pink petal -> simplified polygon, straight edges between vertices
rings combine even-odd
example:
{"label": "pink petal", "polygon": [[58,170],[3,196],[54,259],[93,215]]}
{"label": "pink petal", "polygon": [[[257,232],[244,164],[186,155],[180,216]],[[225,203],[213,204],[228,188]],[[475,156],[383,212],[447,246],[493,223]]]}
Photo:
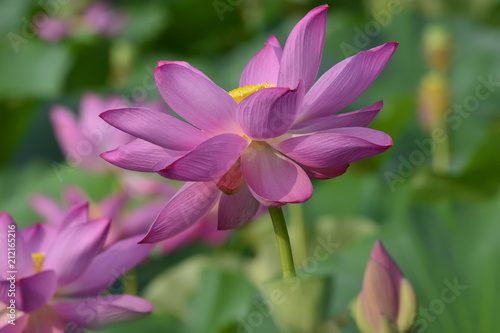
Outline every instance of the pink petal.
{"label": "pink petal", "polygon": [[155,79],[159,90],[163,98],[173,110],[187,121],[208,133],[214,135],[228,132],[239,133],[240,130],[235,118],[237,103],[226,91],[219,87],[205,76],[185,66],[177,64],[167,64],[155,68]]}
{"label": "pink petal", "polygon": [[103,153],[100,155],[103,159],[112,164],[121,168],[128,170],[144,172],[156,172],[166,167],[187,153],[187,151],[180,151],[167,149],[140,139],[136,139],[128,144],[120,146],[116,149]]}
{"label": "pink petal", "polygon": [[243,186],[237,193],[230,195],[222,194],[221,197],[218,209],[218,229],[221,230],[234,229],[246,224],[255,216],[260,206],[260,204],[254,197],[247,186]]}
{"label": "pink petal", "polygon": [[165,240],[160,243],[161,253],[164,255],[166,255],[183,248],[189,245],[198,241],[201,235],[202,229],[203,229],[201,223],[206,218],[202,218],[202,219],[187,229],[174,236],[169,238]]}
{"label": "pink petal", "polygon": [[303,104],[303,112],[298,116],[302,120],[306,120],[314,118],[327,116],[338,112],[348,106],[364,92],[369,87],[382,71],[398,46],[398,43],[390,42],[385,44],[357,54],[344,60],[333,67],[320,78],[305,96]]}
{"label": "pink petal", "polygon": [[392,140],[388,135],[382,132],[366,128],[349,127],[320,132],[314,134],[290,138],[274,145],[274,147],[287,156],[297,162],[306,166],[314,168],[331,168],[338,167],[382,153],[392,146]]}
{"label": "pink petal", "polygon": [[[32,312],[40,308],[49,302],[49,301],[53,296],[57,288],[55,272],[51,270],[47,270],[16,281],[15,296],[16,304],[16,308],[24,312]],[[11,282],[8,280],[0,281],[0,301],[8,305],[10,301],[9,293],[9,289]]]}
{"label": "pink petal", "polygon": [[169,65],[173,64],[175,65],[179,65],[188,69],[205,78],[208,80],[210,80],[210,78],[203,73],[203,72],[192,66],[188,63],[183,61],[169,61],[162,60],[158,61],[158,66]]}
{"label": "pink petal", "polygon": [[239,105],[237,116],[242,129],[249,138],[256,140],[264,140],[277,137],[287,132],[293,125],[295,121],[297,112],[304,94],[303,84],[299,83],[299,85],[294,91],[287,88],[269,88],[260,90],[252,94],[243,100]]}
{"label": "pink petal", "polygon": [[80,204],[90,201],[88,197],[81,189],[76,186],[69,186],[64,190],[63,195],[63,197],[67,205],[71,207]]}
{"label": "pink petal", "polygon": [[345,173],[350,165],[348,164],[330,168],[315,168],[309,167],[302,165],[301,166],[307,174],[310,177],[316,179],[329,179],[337,177]]}
{"label": "pink petal", "polygon": [[[277,47],[272,45],[276,43],[277,40],[275,36],[271,36],[266,43],[266,46],[259,51],[247,64],[242,73],[239,85],[241,87],[249,85],[255,85],[267,82],[276,86],[280,64],[280,60],[276,51]],[[281,48],[278,41],[279,51]]]}
{"label": "pink petal", "polygon": [[23,238],[27,247],[28,253],[38,253],[42,252],[45,253],[52,243],[58,231],[58,228],[52,225],[37,223],[37,224],[24,228],[21,232]]}
{"label": "pink petal", "polygon": [[55,135],[60,147],[64,154],[78,155],[78,146],[84,142],[89,141],[84,137],[72,111],[62,106],[54,106],[50,112],[50,116]]}
{"label": "pink petal", "polygon": [[241,161],[239,158],[238,161],[219,179],[217,183],[217,187],[224,193],[229,195],[236,193],[240,189],[243,184],[243,176],[241,170]]}
{"label": "pink petal", "polygon": [[65,215],[60,223],[61,228],[66,228],[67,226],[80,224],[85,223],[89,220],[88,209],[89,211],[89,205],[88,201],[83,203],[72,206]]}
{"label": "pink petal", "polygon": [[64,212],[59,205],[55,200],[47,196],[41,195],[33,195],[30,201],[30,206],[35,210],[37,214],[41,216],[44,222],[50,224],[57,225],[61,222],[64,215]]}
{"label": "pink petal", "polygon": [[154,222],[145,238],[140,242],[145,243],[155,243],[173,236],[190,227],[208,213],[217,201],[221,192],[217,188],[215,182],[206,182],[188,183],[181,188],[178,192],[166,205]]}
{"label": "pink petal", "polygon": [[99,295],[103,293],[121,276],[126,273],[146,258],[153,248],[154,244],[137,244],[144,236],[135,236],[117,242],[112,245],[102,252],[97,255],[82,275],[76,280],[59,291],[60,294],[72,297],[82,297]]}
{"label": "pink petal", "polygon": [[[28,250],[29,248],[25,241],[19,228],[10,215],[5,212],[0,212],[0,279],[5,279],[11,274],[7,271],[17,270],[17,278],[22,278],[26,276],[31,276],[34,272],[34,265],[31,257],[31,253]],[[15,256],[15,262],[9,261],[13,259]],[[14,264],[14,267],[9,266]]]}
{"label": "pink petal", "polygon": [[166,178],[183,181],[208,181],[217,179],[224,175],[238,159],[248,145],[248,141],[238,135],[229,133],[219,135],[211,138],[202,143],[192,151],[176,161],[163,170],[157,172]]}
{"label": "pink petal", "polygon": [[125,204],[126,205],[130,198],[126,193],[122,192],[117,193],[109,196],[105,198],[100,202],[99,207],[101,211],[101,217],[105,217],[109,218],[113,220],[117,217],[120,211],[125,208]]}
{"label": "pink petal", "polygon": [[84,223],[71,225],[63,229],[56,237],[52,245],[46,254],[43,269],[54,269],[58,278],[58,285],[62,286],[70,283],[77,279],[84,272],[95,256],[103,247],[109,229],[110,219],[99,219],[97,220]]}
{"label": "pink petal", "polygon": [[280,71],[278,79],[278,86],[283,87],[295,87],[302,78],[306,92],[313,84],[318,72],[322,56],[326,26],[326,18],[328,5],[322,5],[312,10],[300,21],[297,24],[291,32],[287,40],[282,54]]}
{"label": "pink petal", "polygon": [[125,108],[128,106],[126,104],[116,98],[111,98],[107,100],[93,93],[87,93],[81,98],[80,111],[81,124],[83,129],[89,129],[99,127],[102,121],[99,117],[100,114],[105,111],[111,109]]}
{"label": "pink petal", "polygon": [[59,302],[53,305],[54,310],[67,321],[74,323],[80,327],[91,329],[100,329],[110,324],[115,323],[140,319],[153,311],[153,305],[149,302],[139,297],[130,295],[103,295],[93,298],[79,299],[63,302]]}
{"label": "pink petal", "polygon": [[290,132],[294,134],[305,134],[319,131],[345,127],[368,127],[373,121],[383,106],[383,102],[380,101],[370,106],[356,111],[316,118],[306,121],[294,127]]}
{"label": "pink petal", "polygon": [[278,205],[289,203],[299,203],[307,201],[312,194],[313,190],[311,182],[305,172],[295,163],[280,154],[270,146],[264,143],[259,143],[254,141],[242,156],[241,165],[244,178],[248,186],[254,193],[260,197]]}
{"label": "pink petal", "polygon": [[282,48],[280,43],[278,39],[275,35],[271,35],[268,39],[265,44],[272,47],[278,59],[278,61],[281,61],[282,55]]}
{"label": "pink petal", "polygon": [[[164,203],[156,202],[144,205],[137,209],[131,212],[130,211],[124,219],[123,217],[123,224],[121,227],[120,234],[120,238],[134,236],[139,234],[144,235],[148,230],[152,223],[161,211],[164,206]],[[170,195],[169,197],[164,196],[165,199],[170,199]]]}
{"label": "pink petal", "polygon": [[206,134],[190,125],[176,118],[164,113],[143,108],[128,108],[124,109],[118,109],[106,111],[100,115],[104,120],[113,126],[136,137],[168,149],[179,150],[191,150],[209,137]]}

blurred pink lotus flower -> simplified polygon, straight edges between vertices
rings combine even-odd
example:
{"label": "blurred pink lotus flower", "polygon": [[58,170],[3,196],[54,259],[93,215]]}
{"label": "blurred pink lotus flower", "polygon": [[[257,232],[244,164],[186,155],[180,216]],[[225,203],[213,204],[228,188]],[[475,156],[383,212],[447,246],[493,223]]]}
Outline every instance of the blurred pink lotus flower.
{"label": "blurred pink lotus flower", "polygon": [[254,56],[246,66],[240,78],[240,88],[226,92],[200,71],[182,61],[160,61],[155,71],[155,80],[162,97],[172,109],[190,124],[171,116],[143,108],[111,109],[100,116],[110,124],[136,137],[135,141],[100,155],[107,161],[125,169],[146,172],[155,172],[167,178],[188,182],[169,202],[153,224],[144,242],[157,242],[175,235],[188,228],[218,204],[218,229],[229,229],[244,225],[255,215],[261,204],[271,207],[278,207],[290,203],[303,203],[311,197],[313,188],[309,178],[328,179],[344,174],[350,163],[382,153],[392,145],[392,139],[385,133],[366,128],[374,119],[382,107],[382,102],[351,113],[335,114],[350,104],[370,86],[388,62],[398,44],[391,42],[346,59],[330,69],[314,84],[319,68],[325,35],[327,4],[311,10],[291,31],[283,51],[276,37],[271,36],[263,49]]}
{"label": "blurred pink lotus flower", "polygon": [[40,38],[44,39],[45,41],[52,42],[57,42],[69,35],[71,28],[71,24],[69,20],[65,19],[59,19],[55,18],[47,17],[47,20],[44,24],[37,27],[36,31]]}
{"label": "blurred pink lotus flower", "polygon": [[117,35],[125,26],[126,22],[126,17],[123,12],[112,7],[109,3],[99,1],[90,5],[86,10],[84,14],[84,21],[86,25],[91,31],[110,37]]}
{"label": "blurred pink lotus flower", "polygon": [[[98,154],[117,146],[128,143],[134,138],[131,135],[115,129],[98,117],[103,109],[127,107],[125,103],[119,96],[114,96],[106,98],[102,98],[95,94],[91,93],[87,93],[82,98],[79,111],[79,117],[77,118],[72,111],[62,105],[57,105],[52,108],[50,114],[53,127],[57,140],[69,163],[91,172],[102,172],[111,170],[109,164],[102,161]],[[165,112],[164,108],[160,102],[150,102],[145,105],[159,112]]]}
{"label": "blurred pink lotus flower", "polygon": [[[113,283],[116,279],[142,261],[153,248],[150,244],[137,245],[138,237],[132,237],[116,243],[105,250],[101,251],[109,229],[109,219],[100,219],[89,221],[83,214],[79,215],[68,213],[59,227],[46,224],[37,224],[21,230],[7,213],[0,212],[0,303],[0,332],[62,332],[66,329],[86,328],[97,329],[114,322],[138,319],[152,312],[153,305],[140,297],[129,295],[102,295]],[[15,229],[15,263],[8,260],[8,239],[13,238],[7,234]],[[8,323],[10,310],[8,307],[14,302],[16,311],[15,326]],[[14,282],[15,288],[15,295],[7,293]]]}
{"label": "blurred pink lotus flower", "polygon": [[397,265],[386,251],[381,242],[377,240],[370,257],[365,273],[362,290],[356,300],[354,311],[357,323],[359,328],[362,333],[383,333],[388,332],[403,333],[408,331],[413,324],[415,317],[417,305],[414,291],[410,283],[402,274]]}
{"label": "blurred pink lotus flower", "polygon": [[[31,206],[42,218],[44,222],[57,227],[62,224],[69,208],[71,216],[85,214],[89,210],[91,218],[107,218],[111,219],[110,229],[104,247],[106,248],[119,241],[132,236],[145,236],[151,224],[162,209],[165,201],[171,198],[177,189],[164,182],[160,182],[146,177],[142,177],[131,180],[127,190],[106,197],[99,202],[92,202],[88,196],[79,188],[75,186],[66,188],[63,198],[65,202],[61,205],[51,197],[38,194],[33,196],[31,200]],[[217,222],[213,212],[200,220],[197,224],[174,237],[159,244],[160,253],[165,254],[173,252],[193,243],[200,242],[210,245],[219,245],[225,242],[230,235],[228,231],[217,230]],[[148,203],[137,206],[131,210],[127,208],[132,196],[139,194],[132,185],[140,190],[140,196],[148,196]]]}

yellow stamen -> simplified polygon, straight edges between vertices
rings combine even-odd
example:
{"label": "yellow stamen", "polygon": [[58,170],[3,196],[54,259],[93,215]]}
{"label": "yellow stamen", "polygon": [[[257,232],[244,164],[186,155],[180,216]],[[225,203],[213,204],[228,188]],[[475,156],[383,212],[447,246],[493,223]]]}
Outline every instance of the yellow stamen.
{"label": "yellow stamen", "polygon": [[234,89],[234,90],[229,91],[230,96],[234,98],[235,99],[237,103],[239,103],[245,98],[257,91],[265,88],[274,87],[274,85],[270,83],[266,82],[256,85],[250,85]]}
{"label": "yellow stamen", "polygon": [[42,269],[43,263],[44,263],[45,255],[44,253],[33,253],[31,254],[34,264],[34,269],[35,273],[39,273]]}

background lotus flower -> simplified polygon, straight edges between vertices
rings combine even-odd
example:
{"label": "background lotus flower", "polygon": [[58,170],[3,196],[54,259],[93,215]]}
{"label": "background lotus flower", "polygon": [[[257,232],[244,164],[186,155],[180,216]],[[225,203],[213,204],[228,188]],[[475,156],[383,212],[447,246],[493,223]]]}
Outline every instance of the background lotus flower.
{"label": "background lotus flower", "polygon": [[136,319],[143,317],[152,311],[152,305],[144,299],[129,295],[102,295],[118,277],[132,268],[144,259],[153,247],[149,245],[137,245],[138,237],[129,238],[118,242],[101,252],[109,229],[109,219],[100,219],[89,221],[76,214],[68,213],[64,222],[58,227],[45,224],[39,224],[20,230],[10,216],[2,211],[0,215],[0,243],[2,248],[0,268],[0,288],[1,292],[0,301],[6,305],[0,307],[3,318],[10,300],[7,291],[9,287],[7,260],[7,232],[14,224],[16,231],[16,289],[15,302],[17,310],[17,318],[15,327],[2,321],[1,332],[44,332],[63,331],[67,323],[76,327],[96,329],[113,322]]}
{"label": "background lotus flower", "polygon": [[[125,144],[131,141],[133,137],[108,125],[97,116],[103,109],[125,107],[125,102],[119,96],[114,96],[106,98],[102,98],[95,94],[91,93],[87,93],[82,98],[79,111],[79,118],[75,117],[74,113],[66,107],[59,105],[53,107],[50,114],[53,127],[57,140],[69,163],[73,164],[88,171],[100,172],[109,171],[109,164],[103,162],[99,154],[118,145]],[[165,112],[162,104],[158,102],[150,102],[145,105],[159,112]]]}
{"label": "background lotus flower", "polygon": [[243,71],[240,81],[240,87],[227,93],[201,72],[183,61],[160,61],[155,71],[155,78],[160,93],[169,106],[190,124],[165,114],[142,108],[127,108],[107,111],[100,116],[110,124],[138,138],[133,142],[101,155],[109,162],[125,169],[146,172],[156,172],[167,178],[188,182],[168,204],[156,220],[144,242],[156,242],[174,235],[189,227],[207,213],[218,202],[218,225],[220,229],[236,228],[246,223],[254,216],[261,204],[271,207],[279,207],[288,203],[300,203],[309,199],[313,190],[309,177],[322,179],[335,177],[344,173],[350,163],[376,155],[388,149],[393,143],[387,134],[367,128],[382,107],[381,101],[362,110],[340,115],[335,114],[353,102],[378,76],[396,49],[398,43],[389,43],[358,54],[341,62],[328,71],[313,85],[319,68],[323,47],[327,6],[323,5],[312,10],[297,24],[290,34],[283,50],[275,36],[271,36],[263,49],[252,58]]}
{"label": "background lotus flower", "polygon": [[377,240],[370,257],[365,273],[362,290],[356,300],[354,311],[357,324],[362,333],[392,333],[390,332],[402,333],[407,332],[413,324],[415,318],[417,307],[414,291],[409,281],[404,277],[396,264],[387,252],[380,241]]}
{"label": "background lotus flower", "polygon": [[39,26],[36,31],[39,37],[49,42],[56,42],[66,37],[70,32],[71,26],[71,22],[66,19],[51,18],[47,17],[45,24]]}
{"label": "background lotus flower", "polygon": [[[144,236],[155,218],[164,206],[164,201],[172,197],[176,189],[167,183],[144,177],[136,178],[127,183],[126,190],[109,196],[98,202],[93,202],[84,191],[75,186],[66,188],[64,195],[64,201],[61,205],[53,198],[39,194],[32,197],[31,206],[42,218],[47,223],[56,226],[66,223],[65,220],[78,216],[82,220],[88,219],[87,212],[91,218],[107,218],[111,220],[110,229],[104,245],[105,248],[121,240],[134,236]],[[196,242],[201,242],[210,245],[219,245],[225,242],[230,235],[228,231],[217,230],[216,211],[212,211],[204,217],[194,226],[158,245],[162,254],[168,254]],[[130,200],[134,195],[138,195],[136,191],[140,191],[141,196],[147,196],[148,202],[139,206],[135,205],[133,209],[129,209]]]}
{"label": "background lotus flower", "polygon": [[99,2],[99,1],[92,4],[85,10],[84,17],[84,22],[89,29],[95,32],[109,37],[117,35],[124,27],[126,23],[126,18],[125,13],[114,8],[108,2]]}

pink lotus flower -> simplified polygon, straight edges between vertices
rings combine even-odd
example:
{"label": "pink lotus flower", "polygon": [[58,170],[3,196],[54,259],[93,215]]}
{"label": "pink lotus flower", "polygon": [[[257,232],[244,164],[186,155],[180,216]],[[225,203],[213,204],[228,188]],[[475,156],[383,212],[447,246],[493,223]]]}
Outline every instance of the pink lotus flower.
{"label": "pink lotus flower", "polygon": [[354,310],[356,321],[361,332],[366,333],[372,333],[395,332],[403,333],[408,331],[413,324],[417,308],[415,295],[412,287],[410,283],[402,274],[399,268],[387,252],[380,241],[377,241],[372,251],[365,273],[362,290],[357,299],[355,305]]}
{"label": "pink lotus flower", "polygon": [[70,21],[66,19],[62,19],[52,18],[47,17],[47,21],[42,25],[38,26],[36,31],[39,37],[49,42],[57,42],[69,35],[71,29],[71,25]]}
{"label": "pink lotus flower", "polygon": [[[70,210],[69,216],[85,215],[90,212],[90,218],[106,218],[111,219],[110,229],[104,247],[106,248],[119,241],[134,236],[145,236],[152,222],[164,206],[164,201],[170,199],[175,192],[175,188],[165,183],[143,177],[128,183],[128,189],[122,192],[108,196],[99,202],[92,202],[86,193],[77,187],[68,187],[64,192],[64,201],[62,205],[50,197],[38,194],[33,196],[31,202],[32,208],[41,216],[43,221],[53,226],[59,226],[63,223]],[[216,214],[212,212],[199,221],[196,225],[159,244],[161,253],[165,255],[178,250],[193,243],[200,242],[210,245],[219,245],[225,242],[230,235],[227,231],[217,230],[217,223]],[[149,197],[148,203],[137,206],[131,210],[127,208],[132,196],[137,194],[135,188],[131,188],[132,185],[140,190],[141,195]]]}
{"label": "pink lotus flower", "polygon": [[124,13],[114,8],[105,2],[95,2],[87,8],[84,14],[84,22],[89,29],[97,33],[110,37],[117,35],[125,26],[126,20]]}
{"label": "pink lotus flower", "polygon": [[[60,228],[44,224],[37,224],[21,230],[7,213],[0,212],[0,303],[0,332],[63,332],[67,327],[96,329],[113,322],[137,319],[149,314],[153,309],[152,304],[141,298],[129,295],[102,295],[118,277],[134,267],[148,255],[152,248],[149,244],[137,245],[138,237],[129,238],[121,241],[101,252],[105,240],[109,229],[109,219],[99,219],[90,221],[82,215],[67,214]],[[8,235],[13,229],[15,234],[15,262],[8,260],[9,240],[13,237]],[[16,313],[15,326],[7,322],[14,302]],[[13,288],[15,295],[7,291]]]}
{"label": "pink lotus flower", "polygon": [[100,155],[109,162],[125,169],[146,172],[156,172],[167,178],[188,182],[169,202],[158,216],[144,242],[156,242],[174,235],[189,227],[218,203],[218,229],[236,228],[246,223],[255,215],[261,204],[271,207],[278,207],[288,203],[303,203],[311,197],[313,188],[309,178],[328,179],[344,174],[350,163],[384,152],[393,144],[388,134],[366,128],[382,108],[382,101],[361,110],[343,114],[335,114],[350,104],[369,87],[383,69],[397,47],[397,43],[388,43],[348,58],[330,69],[315,83],[322,54],[325,32],[327,4],[312,10],[296,25],[290,34],[283,50],[275,36],[271,36],[263,49],[254,56],[246,66],[240,78],[240,87],[227,93],[201,72],[183,61],[160,61],[155,71],[155,78],[160,93],[169,106],[190,124],[168,115],[142,108],[132,108],[106,111],[100,116],[110,124],[138,138],[131,143]]}
{"label": "pink lotus flower", "polygon": [[[123,100],[117,96],[113,96],[108,98],[102,98],[92,93],[88,93],[82,97],[79,113],[79,118],[76,118],[73,112],[64,106],[57,105],[52,108],[50,114],[53,127],[57,140],[69,163],[77,166],[89,171],[97,172],[110,171],[109,164],[103,162],[99,154],[116,146],[128,143],[134,138],[131,135],[127,134],[112,127],[98,117],[100,112],[104,109],[113,108],[121,108],[127,106]],[[146,105],[158,112],[164,112],[163,108],[161,104],[156,102],[152,102]]]}

